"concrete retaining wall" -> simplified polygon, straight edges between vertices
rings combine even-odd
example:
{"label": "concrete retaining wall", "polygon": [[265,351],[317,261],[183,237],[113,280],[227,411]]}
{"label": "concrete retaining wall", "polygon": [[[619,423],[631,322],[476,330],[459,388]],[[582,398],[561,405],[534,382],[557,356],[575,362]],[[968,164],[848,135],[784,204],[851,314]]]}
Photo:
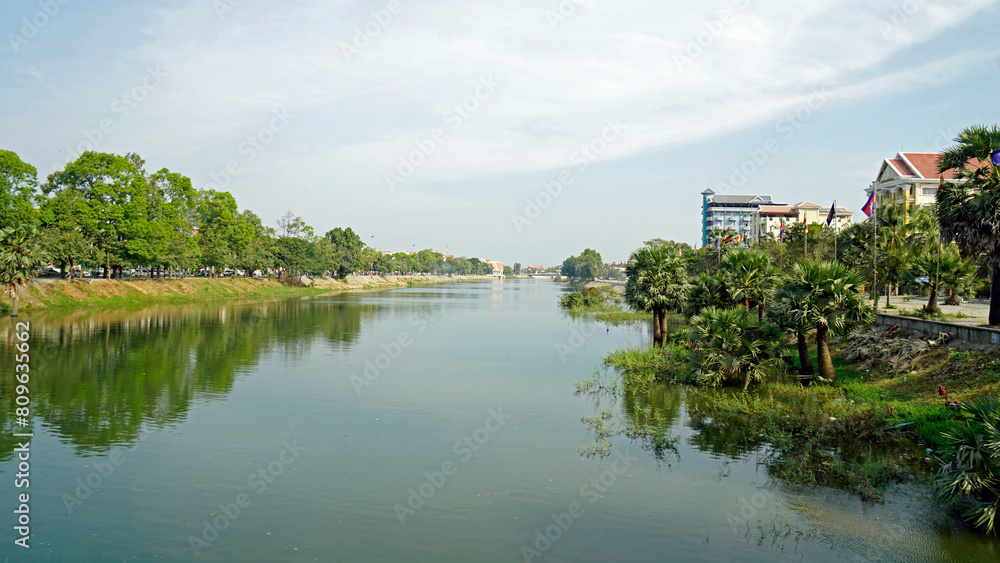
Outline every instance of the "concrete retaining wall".
{"label": "concrete retaining wall", "polygon": [[944,322],[878,313],[876,323],[883,326],[899,325],[903,329],[929,334],[946,333],[951,334],[953,337],[980,344],[1000,345],[1000,330],[989,328],[960,325]]}

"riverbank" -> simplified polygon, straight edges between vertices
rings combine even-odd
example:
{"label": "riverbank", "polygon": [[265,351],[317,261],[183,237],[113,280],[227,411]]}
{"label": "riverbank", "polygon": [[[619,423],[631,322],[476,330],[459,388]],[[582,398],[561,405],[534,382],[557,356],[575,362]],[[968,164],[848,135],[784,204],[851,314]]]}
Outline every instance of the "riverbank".
{"label": "riverbank", "polygon": [[[46,309],[84,306],[153,303],[179,303],[231,299],[250,299],[401,288],[413,285],[484,281],[494,279],[490,276],[349,276],[344,279],[305,277],[281,280],[261,278],[194,278],[172,279],[89,279],[69,281],[61,280],[34,280],[21,291],[21,311],[26,312]],[[0,301],[0,311],[9,311],[12,307],[12,299],[4,296]]]}

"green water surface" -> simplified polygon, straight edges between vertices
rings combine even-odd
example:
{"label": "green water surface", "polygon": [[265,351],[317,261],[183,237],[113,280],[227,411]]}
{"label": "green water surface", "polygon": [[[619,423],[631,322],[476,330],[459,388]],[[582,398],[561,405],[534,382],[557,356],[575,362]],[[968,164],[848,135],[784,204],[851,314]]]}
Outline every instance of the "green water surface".
{"label": "green water surface", "polygon": [[[15,424],[14,331],[6,318],[0,332],[0,561],[511,561],[998,561],[998,541],[971,534],[938,507],[925,488],[910,486],[891,491],[885,504],[864,504],[854,496],[832,490],[797,488],[771,482],[753,452],[738,457],[699,449],[696,431],[688,425],[682,388],[668,388],[625,399],[574,395],[574,383],[590,376],[608,350],[649,340],[645,329],[612,327],[568,315],[557,306],[562,285],[542,280],[507,280],[294,300],[51,312],[21,317],[30,323],[32,421],[26,429]],[[608,458],[587,458],[579,449],[594,443],[594,435],[580,419],[605,411],[653,414],[681,439],[677,451],[658,456],[642,443],[615,436]],[[16,546],[18,443],[12,432],[30,432],[30,550]]]}

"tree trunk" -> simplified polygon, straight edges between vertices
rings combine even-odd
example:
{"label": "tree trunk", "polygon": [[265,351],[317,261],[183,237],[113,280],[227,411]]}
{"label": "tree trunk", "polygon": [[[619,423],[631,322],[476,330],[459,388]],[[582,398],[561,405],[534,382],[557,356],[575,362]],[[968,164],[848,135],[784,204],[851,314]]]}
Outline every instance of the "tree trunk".
{"label": "tree trunk", "polygon": [[836,375],[828,345],[827,339],[828,327],[823,324],[818,324],[816,337],[819,368],[819,375],[823,378],[829,380],[836,380]]}
{"label": "tree trunk", "polygon": [[991,293],[989,315],[989,325],[993,326],[1000,325],[1000,262],[995,262],[992,269]]}
{"label": "tree trunk", "polygon": [[928,303],[925,307],[925,311],[930,314],[935,314],[937,307],[937,293],[936,289],[932,286],[930,291],[930,295]]}
{"label": "tree trunk", "polygon": [[662,311],[658,309],[653,309],[653,342],[655,347],[662,347],[662,325],[660,317],[662,315]]}
{"label": "tree trunk", "polygon": [[948,299],[945,304],[952,305],[958,305],[959,301],[958,302],[958,297],[956,289],[952,288]]}
{"label": "tree trunk", "polygon": [[19,297],[21,286],[17,285],[12,293],[12,308],[11,317],[14,318],[18,317],[19,307]]}
{"label": "tree trunk", "polygon": [[743,300],[744,302],[745,309],[748,313],[750,310],[750,301],[748,296],[745,296]]}
{"label": "tree trunk", "polygon": [[666,346],[668,339],[669,334],[668,327],[668,317],[665,311],[661,311],[660,320],[661,328],[660,332],[661,334],[661,338],[660,347]]}
{"label": "tree trunk", "polygon": [[805,332],[801,331],[797,331],[797,345],[800,363],[799,375],[814,375],[814,369],[809,352],[808,344]]}
{"label": "tree trunk", "polygon": [[887,284],[886,287],[886,300],[885,305],[887,309],[890,307],[890,300],[891,286]]}
{"label": "tree trunk", "polygon": [[763,303],[760,303],[758,306],[759,321],[763,321],[764,320],[765,308]]}

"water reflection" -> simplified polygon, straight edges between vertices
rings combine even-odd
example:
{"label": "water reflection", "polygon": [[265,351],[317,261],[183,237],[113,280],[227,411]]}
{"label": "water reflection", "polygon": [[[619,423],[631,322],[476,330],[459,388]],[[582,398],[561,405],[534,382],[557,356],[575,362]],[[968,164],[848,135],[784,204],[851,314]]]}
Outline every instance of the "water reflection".
{"label": "water reflection", "polygon": [[[349,347],[359,335],[363,319],[376,313],[380,306],[348,301],[280,301],[272,302],[205,304],[134,309],[92,310],[32,316],[30,338],[32,415],[79,452],[100,453],[115,445],[135,443],[142,425],[166,426],[183,419],[195,400],[223,397],[230,392],[235,379],[255,366],[261,355],[277,350],[290,359],[308,354],[318,341],[337,350]],[[9,459],[16,444],[11,432],[31,432],[15,424],[14,378],[0,378],[0,462]],[[5,322],[0,330],[0,365],[14,365],[13,325]]]}

